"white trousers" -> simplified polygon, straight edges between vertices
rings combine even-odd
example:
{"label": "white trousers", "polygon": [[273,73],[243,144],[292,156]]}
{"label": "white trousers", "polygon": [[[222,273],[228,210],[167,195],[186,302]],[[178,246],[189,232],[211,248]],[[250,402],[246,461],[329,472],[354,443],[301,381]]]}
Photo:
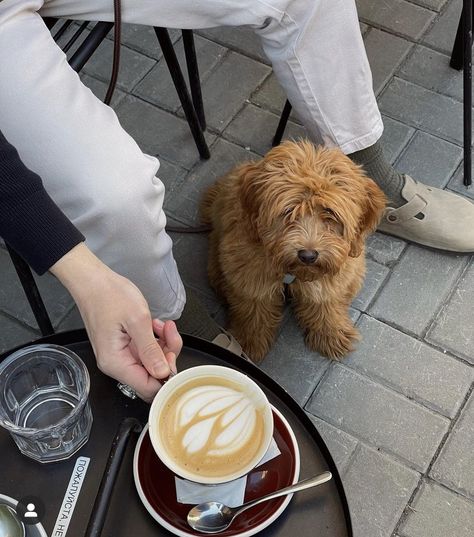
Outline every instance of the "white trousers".
{"label": "white trousers", "polygon": [[[40,175],[49,194],[87,238],[87,244],[108,265],[134,282],[146,296],[153,314],[165,318],[178,318],[184,304],[185,294],[172,253],[172,243],[164,228],[166,220],[162,208],[165,187],[156,176],[159,166],[158,160],[142,153],[135,142],[121,127],[114,111],[96,98],[68,65],[64,54],[54,42],[41,17],[46,16],[83,20],[113,20],[113,0],[0,0],[0,130],[17,149],[25,164]],[[302,121],[315,141],[339,147],[347,154],[368,147],[377,141],[382,134],[383,126],[372,88],[372,79],[360,31],[354,0],[122,0],[122,17],[124,22],[166,27],[197,29],[225,25],[251,25],[259,36],[277,77]]]}

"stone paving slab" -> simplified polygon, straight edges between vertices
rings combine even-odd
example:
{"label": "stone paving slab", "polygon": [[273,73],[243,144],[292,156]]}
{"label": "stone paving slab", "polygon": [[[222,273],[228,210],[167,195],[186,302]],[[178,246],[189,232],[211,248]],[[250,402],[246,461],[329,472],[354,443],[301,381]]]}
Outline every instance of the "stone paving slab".
{"label": "stone paving slab", "polygon": [[[265,80],[252,94],[249,99],[253,104],[270,111],[277,115],[280,119],[286,100],[286,96],[277,79],[273,72],[272,72]],[[293,107],[290,113],[289,120],[301,125],[301,122]]]}
{"label": "stone paving slab", "polygon": [[237,145],[221,139],[220,139],[211,147],[212,158],[206,161],[201,161],[195,166],[187,177],[182,189],[177,195],[172,194],[168,207],[172,216],[182,222],[190,223],[198,221],[198,214],[199,200],[203,191],[209,186],[235,166],[243,162],[257,159],[260,156]]}
{"label": "stone paving slab", "polygon": [[[5,352],[21,344],[37,339],[40,335],[39,330],[34,330],[15,319],[10,318],[5,315],[0,313],[0,353]],[[1,303],[3,306],[3,301]]]}
{"label": "stone paving slab", "polygon": [[251,102],[276,114],[280,117],[282,111],[286,100],[286,96],[275,75],[271,73],[256,91],[252,93],[250,100]]}
{"label": "stone paving slab", "polygon": [[204,306],[207,310],[211,317],[215,319],[218,324],[222,327],[226,327],[227,325],[226,319],[227,313],[226,307],[222,304],[214,294],[206,293],[202,291],[204,290],[200,287],[201,288],[192,288],[198,299]]}
{"label": "stone paving slab", "polygon": [[[149,102],[167,110],[175,112],[182,107],[180,102],[167,65],[164,59],[157,63],[154,67],[141,81],[133,90],[134,94]],[[199,36],[195,36],[195,40],[196,55],[199,60],[198,65],[201,80],[205,79],[218,62],[222,60],[227,51],[225,48]],[[182,67],[183,75],[187,81],[187,75],[183,43],[181,38],[175,45],[175,51],[179,62]]]}
{"label": "stone paving slab", "polygon": [[462,71],[458,71],[453,69],[449,66],[450,56],[433,50],[424,46],[418,45],[409,59],[399,71],[399,76],[407,80],[425,88],[451,97],[462,102],[463,98],[463,76]]}
{"label": "stone paving slab", "polygon": [[[462,162],[453,177],[449,182],[447,188],[465,197],[470,198],[474,200],[474,186],[467,187],[463,184],[464,172],[464,168]],[[474,166],[472,166],[471,177],[474,177]]]}
{"label": "stone paving slab", "polygon": [[361,314],[362,313],[358,310],[351,307],[350,307],[348,311],[350,319],[351,319],[354,324],[357,322]]}
{"label": "stone paving slab", "polygon": [[206,118],[208,126],[220,132],[224,129],[244,104],[256,87],[261,84],[270,73],[269,67],[237,53],[230,52],[205,81],[202,85],[202,91],[204,102],[206,106]]}
{"label": "stone paving slab", "polygon": [[360,443],[353,456],[349,467],[342,479],[348,500],[355,537],[389,537],[395,527],[404,508],[419,480],[419,473],[409,469],[383,454]]}
{"label": "stone paving slab", "polygon": [[313,422],[328,448],[340,474],[344,474],[350,462],[351,457],[355,450],[358,444],[357,439],[311,414],[307,414]]}
{"label": "stone paving slab", "polygon": [[449,97],[428,90],[399,78],[395,77],[383,93],[379,101],[379,106],[383,113],[402,122],[457,144],[462,145],[463,119],[462,104]]}
{"label": "stone paving slab", "polygon": [[372,316],[402,328],[407,332],[421,335],[427,328],[447,297],[452,287],[456,282],[467,262],[466,256],[443,253],[410,244],[404,252],[399,262],[393,270],[389,278],[369,311]]}
{"label": "stone paving slab", "polygon": [[[120,69],[117,81],[117,87],[123,90],[128,91],[132,90],[137,83],[152,69],[156,62],[154,59],[145,56],[126,47],[122,47],[121,52]],[[106,39],[101,44],[96,52],[87,63],[84,68],[83,72],[107,83],[110,81],[113,56],[113,43]]]}
{"label": "stone paving slab", "polygon": [[[227,326],[227,310],[225,306],[221,304],[219,304],[219,306],[215,313],[211,315],[217,323],[221,326],[223,327]],[[209,308],[208,311],[210,311]]]}
{"label": "stone paving slab", "polygon": [[356,0],[359,17],[365,22],[371,25],[379,26],[385,29],[393,31],[398,34],[414,39],[419,39],[435,17],[435,14],[429,10],[403,0],[392,0],[389,2],[381,2],[378,0]]}
{"label": "stone paving slab", "polygon": [[[249,103],[239,112],[225,130],[224,134],[226,138],[245,147],[250,150],[262,155],[268,152],[272,146],[272,142],[280,117],[270,112],[255,106]],[[284,139],[303,139],[308,138],[307,131],[301,126],[289,121],[284,134]]]}
{"label": "stone paving slab", "polygon": [[356,350],[344,360],[344,365],[348,366],[376,381],[381,383],[445,416],[453,418],[460,407],[474,379],[474,369],[416,339],[409,336],[366,315],[362,315],[357,325],[363,336]]}
{"label": "stone paving slab", "polygon": [[438,18],[428,32],[423,36],[422,41],[433,48],[450,55],[453,45],[461,13],[463,0],[453,0],[447,4],[446,8]]}
{"label": "stone paving slab", "polygon": [[474,503],[431,481],[423,483],[413,503],[400,527],[399,532],[400,537],[472,537],[474,525]]}
{"label": "stone paving slab", "polygon": [[427,339],[440,346],[447,349],[464,358],[474,364],[474,357],[473,353],[474,343],[474,331],[471,323],[468,321],[472,316],[474,300],[474,265],[472,262],[470,266],[463,276],[448,302],[444,307],[440,315],[437,319],[427,335]]}
{"label": "stone paving slab", "polygon": [[384,130],[381,139],[381,143],[385,155],[388,161],[392,163],[395,161],[398,156],[406,146],[415,133],[415,129],[404,124],[389,117],[382,115]]}
{"label": "stone paving slab", "polygon": [[421,181],[426,184],[439,188],[444,188],[456,170],[462,159],[462,148],[449,142],[418,130],[396,163],[396,169],[401,173],[405,173],[416,179]]}
{"label": "stone paving slab", "polygon": [[[221,308],[225,309],[219,300],[208,282],[207,273],[207,253],[208,245],[207,234],[189,234],[169,233],[174,243],[173,252],[182,280],[186,288],[192,288],[211,316],[215,317]],[[224,327],[228,324],[221,318],[221,325]]]}
{"label": "stone paving slab", "polygon": [[394,265],[399,258],[406,247],[407,243],[401,239],[378,232],[369,235],[366,241],[366,255],[374,261],[380,264],[385,265],[390,268]]}
{"label": "stone paving slab", "polygon": [[[138,99],[131,96],[126,96],[117,108],[117,114],[123,127],[128,131],[145,153],[155,156],[165,154],[168,160],[185,168],[190,168],[200,158],[187,121]],[[209,145],[212,141],[213,136],[206,133],[205,137]]]}
{"label": "stone paving slab", "polygon": [[261,368],[286,389],[298,402],[302,407],[307,402],[317,384],[329,366],[330,360],[308,349],[305,345],[303,332],[298,326],[294,316],[290,310],[280,327],[277,340],[262,363]]}
{"label": "stone paving slab", "polygon": [[[5,250],[0,249],[0,272],[2,279],[2,284],[0,287],[0,300],[1,310],[10,316],[24,323],[29,327],[37,329],[37,325],[32,312],[8,254]],[[40,277],[35,277],[40,293],[43,298],[45,305],[54,327],[59,323],[72,307],[73,303],[72,298],[63,286],[51,274],[47,273]],[[8,285],[4,285],[3,282],[8,282]]]}
{"label": "stone paving slab", "polygon": [[336,364],[330,368],[329,372],[320,383],[305,408],[309,412],[373,446],[402,460],[407,465],[419,471],[425,471],[449,426],[449,420],[404,397],[393,391],[342,365]]}
{"label": "stone paving slab", "polygon": [[[373,87],[377,96],[391,78],[410,50],[413,44],[407,40],[384,31],[376,29],[371,29],[364,38],[364,42],[373,78]],[[382,49],[384,54],[379,54]]]}
{"label": "stone paving slab", "polygon": [[366,311],[380,287],[382,286],[389,273],[389,269],[386,267],[370,259],[366,259],[366,273],[363,286],[361,290],[352,303],[352,306],[356,309],[362,311]]}
{"label": "stone paving slab", "polygon": [[184,234],[180,235],[171,233],[174,245],[173,250],[174,255],[183,283],[195,289],[199,289],[206,294],[213,297],[214,293],[209,285],[207,277],[207,235],[203,234]]}
{"label": "stone paving slab", "polygon": [[73,330],[77,329],[84,328],[84,323],[77,307],[78,306],[74,306],[71,310],[63,319],[58,325],[56,330],[57,332]]}
{"label": "stone paving slab", "polygon": [[186,180],[189,171],[177,165],[169,162],[160,155],[159,159],[160,165],[157,175],[163,183],[165,187],[164,209],[167,212],[168,203],[174,192],[178,195],[182,187]]}
{"label": "stone paving slab", "polygon": [[461,415],[431,470],[430,477],[444,484],[451,489],[456,491],[474,500],[474,453],[473,449],[474,443],[474,396],[471,395]]}
{"label": "stone paving slab", "polygon": [[411,0],[412,2],[421,6],[429,8],[438,12],[444,7],[449,0]]}
{"label": "stone paving slab", "polygon": [[[122,23],[121,32],[121,42],[129,48],[141,53],[158,61],[162,56],[162,52],[153,27],[135,24]],[[181,31],[173,29],[167,29],[171,40],[174,44],[181,36]],[[114,34],[112,30],[106,37],[113,42]]]}
{"label": "stone paving slab", "polygon": [[[106,95],[108,89],[109,83],[104,82],[93,77],[85,74],[81,74],[80,77],[82,81],[94,94],[97,97],[102,101],[103,101]],[[114,91],[113,96],[111,102],[111,107],[115,109],[127,94],[116,87]]]}

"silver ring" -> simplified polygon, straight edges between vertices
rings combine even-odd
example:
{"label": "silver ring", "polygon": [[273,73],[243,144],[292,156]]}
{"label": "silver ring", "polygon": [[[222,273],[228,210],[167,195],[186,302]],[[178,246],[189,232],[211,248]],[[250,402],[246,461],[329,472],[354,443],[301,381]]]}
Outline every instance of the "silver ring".
{"label": "silver ring", "polygon": [[119,382],[117,385],[118,389],[126,396],[132,399],[136,399],[137,397],[137,392],[132,388],[129,385],[125,384]]}

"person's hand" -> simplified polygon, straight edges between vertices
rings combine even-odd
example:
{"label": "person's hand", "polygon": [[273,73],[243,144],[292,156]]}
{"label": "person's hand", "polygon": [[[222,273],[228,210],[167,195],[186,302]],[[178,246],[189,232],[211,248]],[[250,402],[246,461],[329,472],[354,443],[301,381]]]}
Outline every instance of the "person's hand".
{"label": "person's hand", "polygon": [[161,385],[158,379],[167,378],[171,371],[176,372],[176,359],[182,347],[182,340],[173,321],[152,320],[146,300],[134,284],[110,269],[94,256],[82,243],[75,247],[50,269],[70,291],[80,311],[94,351],[99,369],[106,374],[133,388],[143,400],[151,401]]}

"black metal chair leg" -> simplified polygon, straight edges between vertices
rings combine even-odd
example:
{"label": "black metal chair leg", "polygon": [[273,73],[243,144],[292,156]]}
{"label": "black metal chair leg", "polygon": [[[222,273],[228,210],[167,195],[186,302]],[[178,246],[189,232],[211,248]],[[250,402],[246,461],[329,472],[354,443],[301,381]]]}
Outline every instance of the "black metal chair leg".
{"label": "black metal chair leg", "polygon": [[59,30],[53,35],[53,38],[55,42],[58,42],[59,40],[66,31],[71,25],[73,22],[73,20],[66,20]]}
{"label": "black metal chair leg", "polygon": [[463,7],[464,18],[463,31],[464,66],[463,79],[463,97],[464,135],[463,139],[464,145],[464,185],[469,187],[472,183],[472,90],[472,35],[473,17],[472,0],[464,0]]}
{"label": "black metal chair leg", "polygon": [[31,271],[27,263],[6,243],[7,248],[16,271],[35,318],[38,325],[43,336],[54,334],[54,330],[33,276]]}
{"label": "black metal chair leg", "polygon": [[462,11],[455,38],[450,60],[450,67],[457,70],[461,70],[463,67],[463,37],[464,15],[464,11]]}
{"label": "black metal chair leg", "polygon": [[68,41],[62,48],[63,52],[67,53],[72,46],[77,40],[82,33],[86,30],[89,23],[85,20],[74,33],[73,35]]}
{"label": "black metal chair leg", "polygon": [[286,100],[276,131],[274,137],[272,141],[272,147],[279,145],[281,141],[288,121],[292,108],[292,106],[288,100]]}
{"label": "black metal chair leg", "polygon": [[463,69],[464,47],[464,12],[470,9],[472,14],[470,19],[474,21],[474,12],[472,12],[472,0],[463,0],[463,7],[460,18],[453,47],[451,55],[450,66],[454,69],[459,70]]}
{"label": "black metal chair leg", "polygon": [[206,131],[206,122],[203,103],[199,71],[197,60],[193,31],[186,29],[182,31],[183,42],[189,81],[192,99],[202,130]]}
{"label": "black metal chair leg", "polygon": [[49,30],[51,30],[54,26],[57,23],[58,19],[50,17],[45,17],[44,16],[43,21]]}
{"label": "black metal chair leg", "polygon": [[463,0],[463,7],[450,60],[450,66],[457,70],[463,69],[463,123],[464,167],[464,185],[468,186],[472,184],[472,30],[474,13],[472,7],[472,0]]}
{"label": "black metal chair leg", "polygon": [[69,63],[73,69],[77,72],[81,70],[108,34],[114,25],[112,22],[99,22],[94,27],[78,49],[73,55],[69,61]]}
{"label": "black metal chair leg", "polygon": [[210,158],[210,153],[195,109],[188,92],[187,87],[168,32],[165,28],[159,27],[154,27],[155,32],[157,37],[174,84],[180,100],[181,104],[201,158],[206,159]]}

